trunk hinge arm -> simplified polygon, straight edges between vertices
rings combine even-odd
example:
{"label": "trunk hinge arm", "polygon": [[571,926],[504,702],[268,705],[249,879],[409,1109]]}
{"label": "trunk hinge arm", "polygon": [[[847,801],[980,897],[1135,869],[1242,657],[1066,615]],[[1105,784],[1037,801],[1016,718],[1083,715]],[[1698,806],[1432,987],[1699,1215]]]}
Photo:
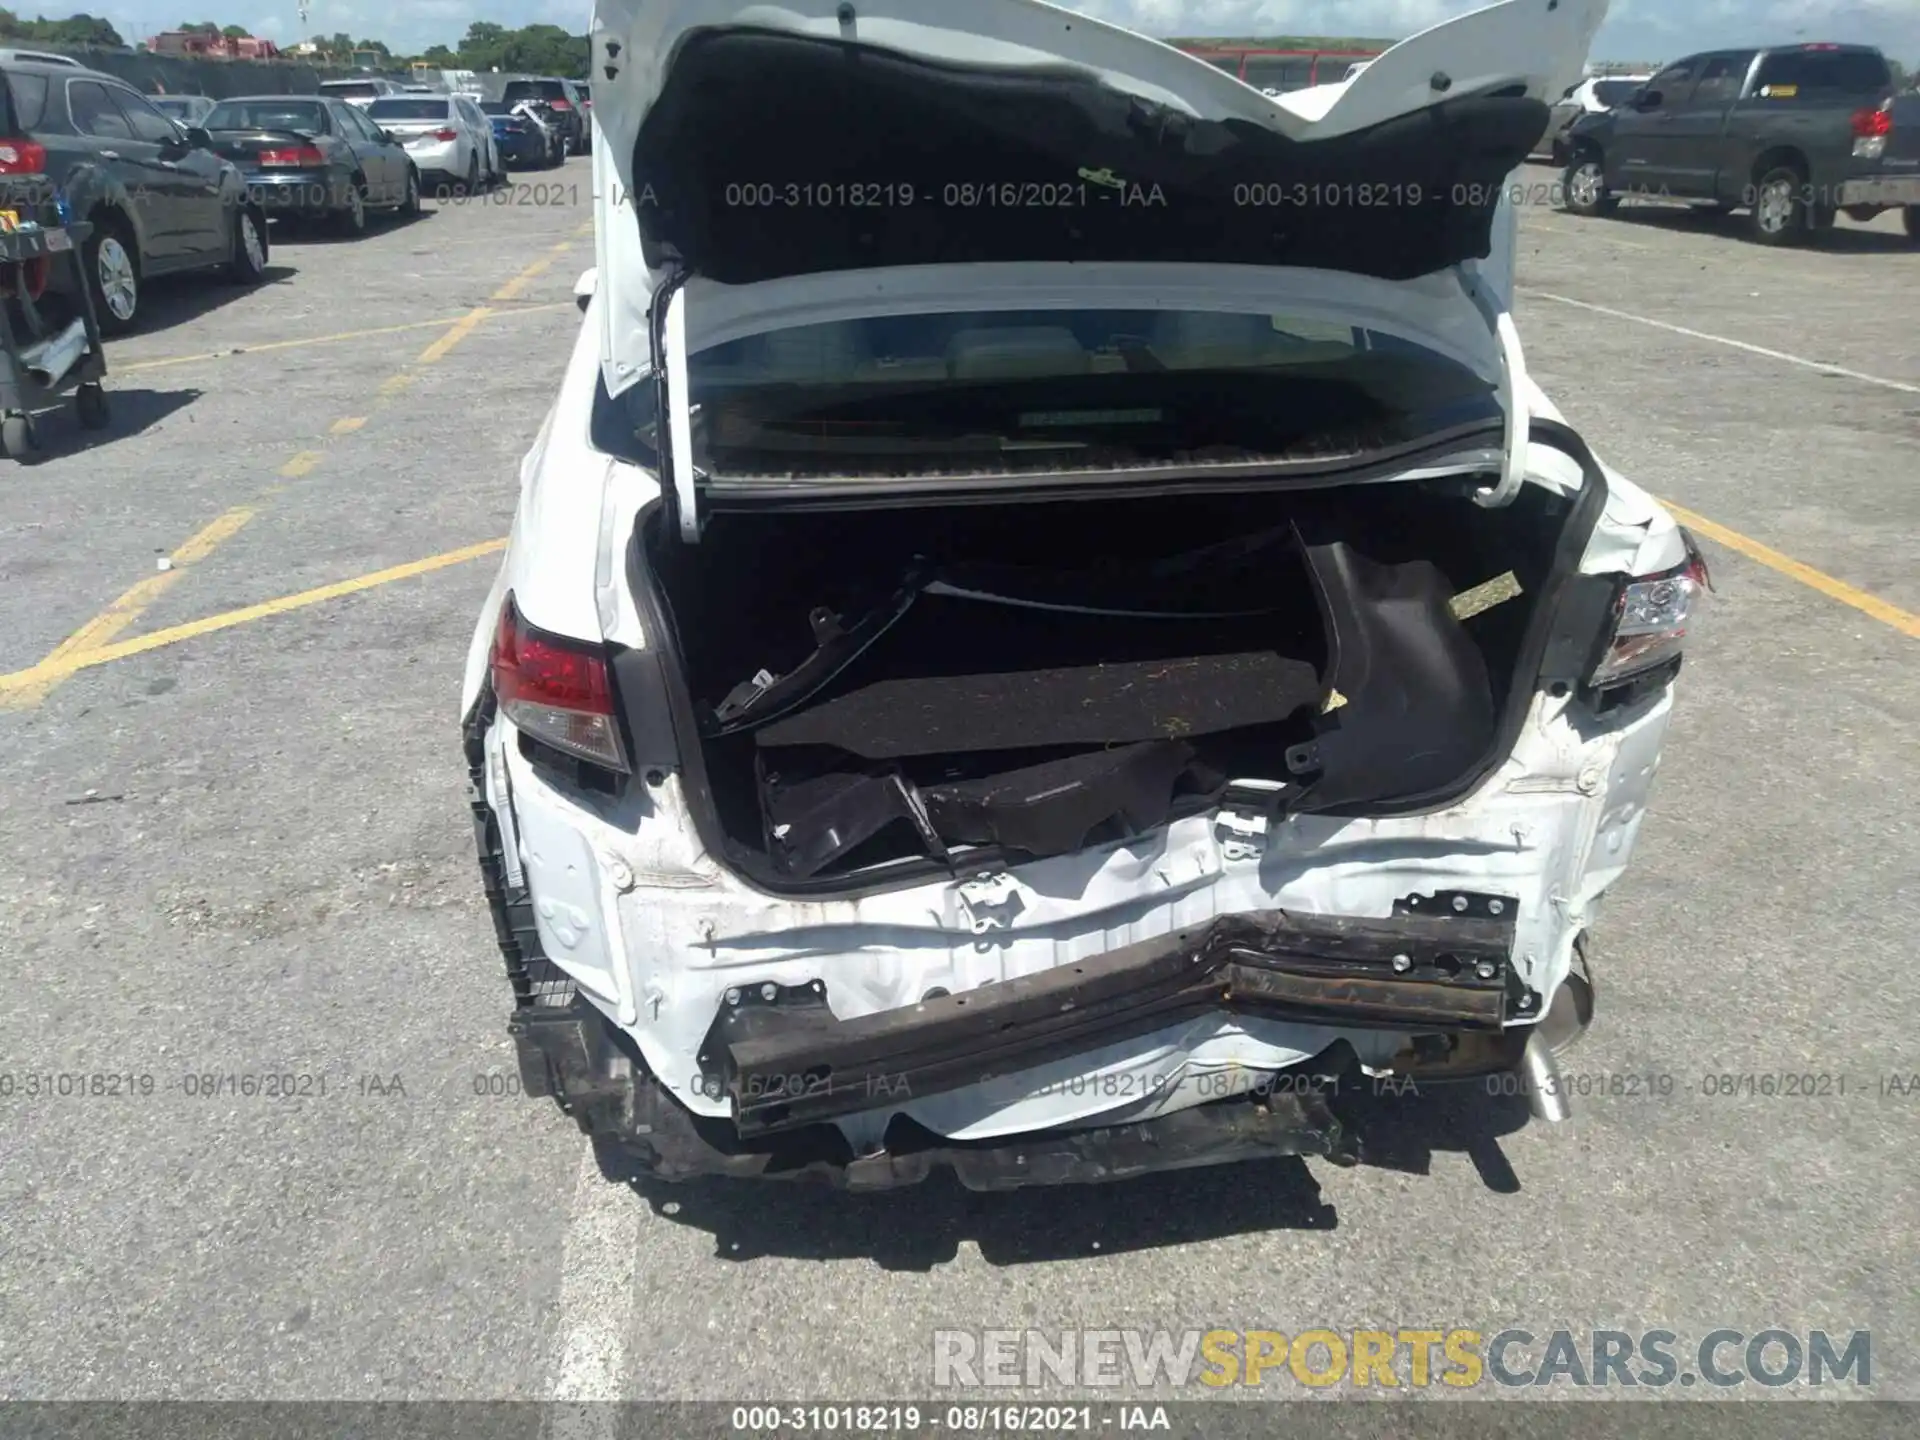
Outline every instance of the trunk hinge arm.
{"label": "trunk hinge arm", "polygon": [[1501,473],[1496,484],[1477,490],[1473,499],[1485,508],[1499,508],[1512,502],[1524,482],[1530,435],[1530,412],[1525,357],[1516,326],[1505,298],[1498,294],[1473,262],[1461,266],[1462,286],[1494,335],[1500,349],[1501,369],[1497,398],[1507,416]]}
{"label": "trunk hinge arm", "polygon": [[652,329],[657,411],[665,420],[663,443],[660,449],[663,487],[672,491],[681,539],[689,543],[699,542],[703,522],[699,509],[698,472],[693,462],[692,423],[687,346],[686,298],[682,276],[671,277],[655,296]]}

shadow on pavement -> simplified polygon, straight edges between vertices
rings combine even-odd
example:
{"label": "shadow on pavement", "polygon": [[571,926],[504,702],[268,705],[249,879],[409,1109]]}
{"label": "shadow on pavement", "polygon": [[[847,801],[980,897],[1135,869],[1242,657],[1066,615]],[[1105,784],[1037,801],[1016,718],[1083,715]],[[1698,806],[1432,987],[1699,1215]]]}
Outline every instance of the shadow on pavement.
{"label": "shadow on pavement", "polygon": [[137,388],[116,388],[110,371],[105,381],[109,410],[108,424],[100,430],[86,430],[79,425],[72,396],[63,397],[54,407],[36,412],[34,422],[40,448],[26,463],[39,463],[86,452],[137,435],[197,401],[204,394],[200,389],[160,390]]}
{"label": "shadow on pavement", "polygon": [[418,215],[408,216],[389,211],[369,212],[366,229],[358,234],[349,234],[334,227],[334,223],[324,218],[273,217],[271,236],[273,246],[350,245],[374,239],[383,234],[411,229],[430,220],[435,212],[424,208]]}
{"label": "shadow on pavement", "polygon": [[[1623,222],[1642,228],[1722,236],[1760,246],[1751,234],[1749,217],[1743,213],[1729,214],[1705,207],[1628,204],[1596,223]],[[1920,245],[1899,231],[1858,228],[1844,218],[1834,226],[1800,245],[1779,248],[1814,253],[1825,251],[1844,253],[1916,253]]]}
{"label": "shadow on pavement", "polygon": [[[291,282],[298,273],[295,268],[270,262],[259,282],[251,285],[233,284],[218,272],[195,272],[178,275],[156,277],[143,286],[134,335],[147,335],[196,320],[264,288]],[[108,382],[111,387],[111,369]]]}
{"label": "shadow on pavement", "polygon": [[[955,1258],[962,1242],[972,1240],[988,1263],[1000,1266],[1107,1256],[1274,1230],[1333,1231],[1340,1223],[1312,1170],[1300,1159],[1283,1158],[1156,1174],[1105,1184],[981,1193],[967,1191],[944,1169],[919,1186],[872,1193],[852,1193],[796,1182],[707,1179],[674,1184],[645,1179],[628,1182],[659,1218],[711,1233],[717,1258],[737,1261],[776,1257],[816,1260],[868,1258],[885,1270],[925,1271]],[[1337,1108],[1364,1136],[1363,1166],[1425,1176],[1436,1152],[1465,1152],[1493,1193],[1514,1194],[1521,1188],[1497,1141],[1528,1123],[1526,1106],[1518,1097],[1487,1094],[1484,1085],[1469,1082],[1402,1096],[1362,1096]]]}

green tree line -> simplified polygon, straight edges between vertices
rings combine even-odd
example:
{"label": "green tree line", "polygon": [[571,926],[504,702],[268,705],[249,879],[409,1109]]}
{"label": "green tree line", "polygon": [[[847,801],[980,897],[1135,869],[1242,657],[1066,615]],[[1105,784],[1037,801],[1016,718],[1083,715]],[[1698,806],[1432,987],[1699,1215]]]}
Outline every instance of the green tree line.
{"label": "green tree line", "polygon": [[586,35],[571,35],[561,27],[549,24],[532,24],[514,30],[491,22],[473,22],[457,47],[433,46],[418,59],[440,68],[549,74],[584,78],[589,66],[589,44]]}
{"label": "green tree line", "polygon": [[124,42],[109,20],[82,13],[60,19],[50,20],[42,18],[24,19],[10,10],[0,9],[0,41],[24,41],[32,43],[57,43],[121,47]]}

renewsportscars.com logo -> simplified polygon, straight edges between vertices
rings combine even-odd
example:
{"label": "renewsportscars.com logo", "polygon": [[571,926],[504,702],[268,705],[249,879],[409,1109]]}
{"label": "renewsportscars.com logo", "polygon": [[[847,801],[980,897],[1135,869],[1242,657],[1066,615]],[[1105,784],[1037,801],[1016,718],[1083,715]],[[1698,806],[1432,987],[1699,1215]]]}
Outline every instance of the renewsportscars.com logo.
{"label": "renewsportscars.com logo", "polygon": [[1668,1330],[1502,1330],[1492,1333],[1462,1328],[1333,1330],[1319,1327],[1290,1334],[1274,1330],[940,1330],[933,1334],[933,1381],[935,1388],[1210,1388],[1299,1385],[1313,1390],[1345,1385],[1358,1390],[1501,1387],[1643,1388],[1693,1387],[1872,1385],[1871,1332],[1714,1329],[1691,1342]]}

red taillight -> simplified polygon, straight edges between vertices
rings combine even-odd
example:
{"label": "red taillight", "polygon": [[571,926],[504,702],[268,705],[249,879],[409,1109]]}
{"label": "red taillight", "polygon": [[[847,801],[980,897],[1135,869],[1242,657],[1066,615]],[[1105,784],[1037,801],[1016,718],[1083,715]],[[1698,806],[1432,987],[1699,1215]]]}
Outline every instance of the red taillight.
{"label": "red taillight", "polygon": [[0,174],[11,175],[44,173],[46,164],[46,149],[42,144],[28,140],[0,140]]}
{"label": "red taillight", "polygon": [[1851,118],[1852,133],[1857,138],[1883,138],[1891,135],[1894,127],[1890,101],[1883,106],[1871,109],[1864,109],[1854,113]]}
{"label": "red taillight", "polygon": [[1690,532],[1682,531],[1689,559],[1671,571],[1634,579],[1621,585],[1615,604],[1613,628],[1606,651],[1589,682],[1596,689],[1609,689],[1678,659],[1683,651],[1689,628],[1712,584],[1706,562]]}
{"label": "red taillight", "polygon": [[432,133],[432,138],[441,142],[449,142],[458,139],[458,131],[451,128],[442,128]]}
{"label": "red taillight", "polygon": [[326,163],[323,153],[315,146],[290,147],[263,149],[256,154],[257,163],[263,166],[292,167],[308,168],[322,166]]}
{"label": "red taillight", "polygon": [[629,768],[619,736],[607,659],[600,648],[544,633],[524,623],[510,594],[503,604],[490,661],[493,688],[501,711],[523,732],[541,742],[597,764],[625,773]]}
{"label": "red taillight", "polygon": [[570,102],[563,98],[556,98],[547,102],[552,110],[559,111],[569,111],[573,108]]}

